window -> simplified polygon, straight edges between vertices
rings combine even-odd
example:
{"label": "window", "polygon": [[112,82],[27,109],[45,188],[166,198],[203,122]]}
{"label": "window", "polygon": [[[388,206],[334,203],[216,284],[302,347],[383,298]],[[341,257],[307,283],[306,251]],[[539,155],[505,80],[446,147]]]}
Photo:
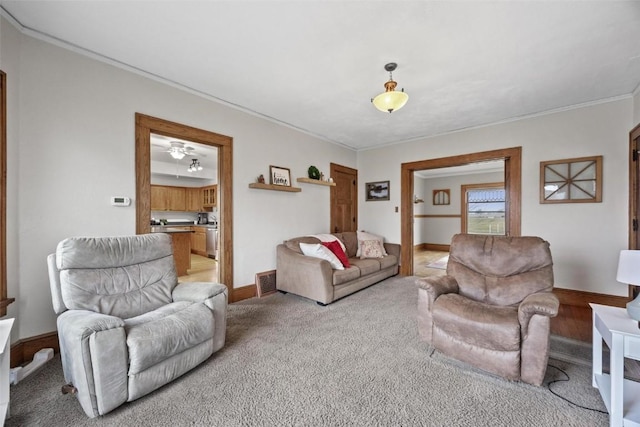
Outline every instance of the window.
{"label": "window", "polygon": [[462,232],[470,234],[505,235],[506,192],[503,183],[490,183],[486,184],[461,185],[462,203]]}

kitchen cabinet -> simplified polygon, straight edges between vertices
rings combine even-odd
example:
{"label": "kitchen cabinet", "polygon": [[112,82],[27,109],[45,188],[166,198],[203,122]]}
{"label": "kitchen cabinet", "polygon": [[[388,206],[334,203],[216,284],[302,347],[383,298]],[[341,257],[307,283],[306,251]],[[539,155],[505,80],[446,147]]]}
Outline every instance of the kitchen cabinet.
{"label": "kitchen cabinet", "polygon": [[191,235],[191,252],[203,256],[207,257],[206,244],[206,228],[204,227],[192,226],[193,233]]}
{"label": "kitchen cabinet", "polygon": [[193,212],[203,212],[203,192],[202,188],[185,188],[186,196],[186,211]]}
{"label": "kitchen cabinet", "polygon": [[217,185],[202,187],[203,207],[206,208],[212,208],[217,207]]}
{"label": "kitchen cabinet", "polygon": [[186,211],[186,189],[183,187],[161,186],[153,185],[151,187],[151,210],[164,211]]}

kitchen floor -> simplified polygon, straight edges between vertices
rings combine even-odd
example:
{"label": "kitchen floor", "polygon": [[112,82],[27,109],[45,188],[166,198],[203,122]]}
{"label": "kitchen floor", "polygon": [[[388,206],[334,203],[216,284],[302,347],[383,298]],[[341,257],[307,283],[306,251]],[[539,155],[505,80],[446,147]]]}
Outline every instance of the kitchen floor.
{"label": "kitchen floor", "polygon": [[191,267],[188,271],[188,275],[178,277],[180,282],[219,282],[218,275],[218,263],[216,260],[196,254],[191,254]]}

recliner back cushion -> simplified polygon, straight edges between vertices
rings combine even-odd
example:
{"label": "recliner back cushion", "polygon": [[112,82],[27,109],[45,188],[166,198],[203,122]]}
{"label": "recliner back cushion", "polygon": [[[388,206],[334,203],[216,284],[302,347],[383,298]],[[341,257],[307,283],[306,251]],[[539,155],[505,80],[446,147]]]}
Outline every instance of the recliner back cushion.
{"label": "recliner back cushion", "polygon": [[515,237],[457,234],[452,238],[447,274],[456,278],[461,294],[475,300],[498,305],[513,305],[518,304],[531,293],[549,291],[553,288],[553,264],[548,242],[538,237]]}
{"label": "recliner back cushion", "polygon": [[155,309],[172,301],[171,294],[177,284],[177,280],[170,236],[165,234],[150,234],[134,236],[95,238],[68,238],[59,243],[56,253],[56,261],[60,274],[61,294],[67,309],[86,310],[123,318],[130,318]]}

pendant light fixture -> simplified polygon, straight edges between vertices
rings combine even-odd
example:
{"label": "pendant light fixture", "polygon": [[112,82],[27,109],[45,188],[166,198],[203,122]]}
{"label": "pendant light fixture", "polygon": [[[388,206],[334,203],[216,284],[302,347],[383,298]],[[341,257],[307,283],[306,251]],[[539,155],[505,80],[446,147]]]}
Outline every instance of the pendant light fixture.
{"label": "pendant light fixture", "polygon": [[193,160],[192,158],[192,162],[188,169],[188,172],[192,172],[199,171],[203,170],[203,168],[198,160],[194,158]]}
{"label": "pendant light fixture", "polygon": [[397,67],[397,63],[389,63],[384,66],[385,70],[389,72],[389,80],[384,85],[386,91],[371,99],[371,101],[378,110],[391,113],[403,107],[406,103],[408,99],[408,95],[405,93],[403,88],[399,91],[395,91],[397,84],[392,77],[392,73]]}

